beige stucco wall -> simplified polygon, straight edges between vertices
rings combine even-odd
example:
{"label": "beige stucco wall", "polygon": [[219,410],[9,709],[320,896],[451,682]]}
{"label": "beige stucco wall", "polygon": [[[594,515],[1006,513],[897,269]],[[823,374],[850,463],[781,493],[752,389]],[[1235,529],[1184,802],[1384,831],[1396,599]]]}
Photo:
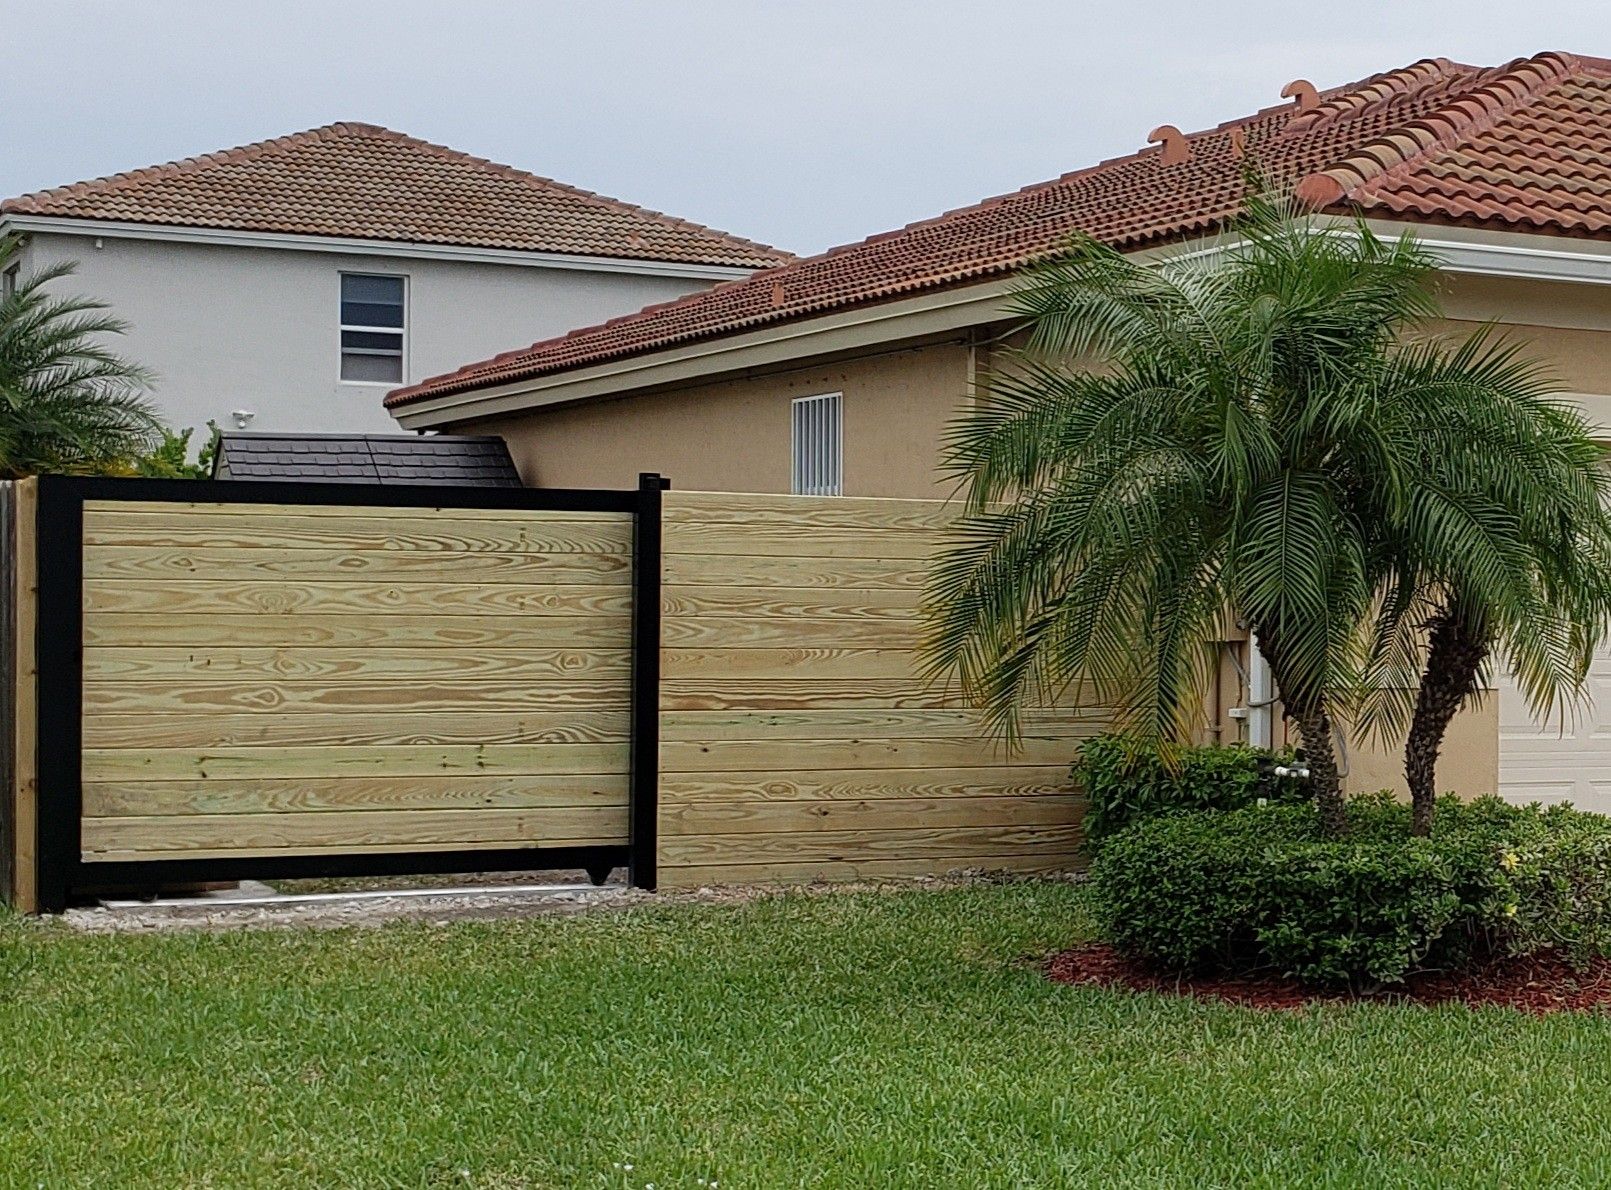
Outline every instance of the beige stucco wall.
{"label": "beige stucco wall", "polygon": [[[843,393],[846,494],[905,497],[944,495],[934,470],[944,425],[967,398],[973,367],[984,365],[960,337],[956,342],[890,351],[864,358],[678,388],[647,395],[541,411],[454,428],[505,435],[528,482],[546,485],[608,486],[629,485],[639,471],[659,470],[683,490],[787,491],[789,486],[789,399],[835,391]],[[1611,296],[1600,286],[1453,275],[1441,279],[1440,297],[1448,317],[1438,329],[1461,337],[1494,320],[1548,362],[1566,391],[1577,395],[1611,441]],[[1498,777],[1498,698],[1492,695],[1452,725],[1439,768],[1439,786],[1468,796],[1495,791]],[[1404,788],[1399,749],[1349,739],[1349,789]],[[1244,699],[1233,666],[1223,666],[1218,700],[1206,707],[1205,735],[1230,742],[1245,736],[1245,724],[1227,713]]]}
{"label": "beige stucco wall", "polygon": [[969,347],[960,341],[892,351],[832,364],[727,380],[639,396],[567,406],[456,426],[455,431],[503,435],[527,483],[544,486],[631,487],[640,471],[659,471],[681,490],[787,493],[790,489],[791,439],[790,404],[794,398],[839,392],[842,396],[845,495],[936,499],[946,493],[935,470],[945,424],[968,397]]}

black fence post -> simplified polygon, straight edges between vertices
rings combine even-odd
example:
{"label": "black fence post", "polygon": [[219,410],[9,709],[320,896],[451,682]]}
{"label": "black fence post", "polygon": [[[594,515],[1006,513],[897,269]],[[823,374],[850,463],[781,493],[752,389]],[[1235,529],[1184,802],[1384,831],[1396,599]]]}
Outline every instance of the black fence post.
{"label": "black fence post", "polygon": [[37,826],[36,849],[39,909],[46,914],[65,910],[81,859],[82,615],[83,484],[74,478],[46,475],[38,479],[35,538],[37,564],[36,664],[37,670]]}
{"label": "black fence post", "polygon": [[653,891],[657,882],[659,743],[659,689],[660,685],[662,493],[670,487],[670,481],[653,472],[639,475],[637,512],[635,518],[633,561],[632,685],[630,721],[630,771],[629,880],[634,887]]}

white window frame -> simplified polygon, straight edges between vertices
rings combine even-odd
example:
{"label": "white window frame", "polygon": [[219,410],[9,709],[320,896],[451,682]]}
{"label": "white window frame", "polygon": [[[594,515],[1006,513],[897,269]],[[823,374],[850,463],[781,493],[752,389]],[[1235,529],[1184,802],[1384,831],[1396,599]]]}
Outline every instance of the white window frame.
{"label": "white window frame", "polygon": [[[338,328],[337,378],[341,385],[374,388],[391,388],[409,383],[410,367],[411,286],[408,274],[370,272],[355,270],[343,270],[339,273],[337,290]],[[379,327],[345,323],[340,319],[341,297],[344,279],[349,276],[371,278],[394,279],[402,281],[402,327]],[[341,335],[347,331],[374,333],[399,334],[401,343],[400,379],[396,381],[348,380],[341,375],[342,357],[349,351],[341,345]],[[363,354],[362,349],[351,349],[358,354]]]}
{"label": "white window frame", "polygon": [[20,261],[6,268],[0,275],[0,299],[10,298],[21,284],[21,265]]}
{"label": "white window frame", "polygon": [[[791,405],[791,492],[796,495],[825,496],[842,496],[844,487],[843,470],[843,392],[833,392],[792,399]],[[813,440],[818,444],[827,443],[827,451],[810,451]]]}

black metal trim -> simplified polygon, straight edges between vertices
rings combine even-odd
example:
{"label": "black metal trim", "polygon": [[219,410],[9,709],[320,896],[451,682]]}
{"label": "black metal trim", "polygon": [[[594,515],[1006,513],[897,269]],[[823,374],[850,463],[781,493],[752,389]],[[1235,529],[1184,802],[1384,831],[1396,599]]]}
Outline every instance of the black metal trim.
{"label": "black metal trim", "polygon": [[74,889],[119,886],[154,886],[167,884],[252,879],[334,878],[498,871],[533,871],[566,869],[603,870],[629,865],[629,848],[624,845],[549,847],[431,852],[403,852],[92,862],[80,863]]}
{"label": "black metal trim", "polygon": [[[38,885],[41,912],[63,912],[76,890],[113,885],[153,886],[173,882],[583,868],[594,878],[624,863],[653,882],[658,753],[659,589],[660,488],[631,490],[453,488],[422,485],[400,486],[43,476],[39,480],[36,535],[38,598],[36,642],[38,737]],[[647,869],[638,844],[612,846],[90,862],[82,860],[83,508],[86,500],[191,503],[322,505],[398,508],[441,508],[633,512],[635,560],[645,545],[645,526],[654,561],[644,576],[634,573],[633,729],[647,732],[650,743],[645,755],[634,741],[632,756],[646,755],[646,770],[633,769],[631,822],[640,822],[640,788],[648,791],[648,834],[634,836],[647,847]],[[646,600],[640,590],[646,580],[654,587]],[[641,631],[653,633],[646,646]]]}
{"label": "black metal trim", "polygon": [[319,482],[142,479],[102,477],[42,476],[41,490],[48,486],[65,495],[71,493],[79,500],[138,501],[194,503],[332,505],[375,507],[467,508],[564,511],[636,511],[641,498],[635,490],[540,488],[463,488],[429,485],[340,484]]}
{"label": "black metal trim", "polygon": [[43,475],[38,482],[35,531],[37,566],[36,660],[37,722],[37,830],[38,898],[41,912],[58,913],[66,909],[81,854],[82,622],[82,547],[83,479]]}
{"label": "black metal trim", "polygon": [[630,881],[634,887],[653,891],[657,883],[660,670],[662,577],[662,493],[670,487],[670,481],[653,472],[639,475],[637,514],[635,518],[633,561],[632,690],[630,738]]}

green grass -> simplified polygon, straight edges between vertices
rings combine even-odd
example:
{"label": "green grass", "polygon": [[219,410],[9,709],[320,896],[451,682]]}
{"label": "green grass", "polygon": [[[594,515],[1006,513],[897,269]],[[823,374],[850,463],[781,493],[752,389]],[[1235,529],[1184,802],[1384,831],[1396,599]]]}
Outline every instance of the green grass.
{"label": "green grass", "polygon": [[1441,1185],[1595,1185],[1611,1179],[1611,1019],[1564,1016],[1535,1021],[1507,1011],[1361,1006],[1282,1014],[1049,985],[1026,958],[1072,943],[1087,929],[1080,890],[1059,884],[783,899],[734,906],[665,907],[563,919],[339,932],[90,937],[12,919],[0,922],[0,1186],[252,1186],[691,1187],[714,1177],[722,1186]]}

